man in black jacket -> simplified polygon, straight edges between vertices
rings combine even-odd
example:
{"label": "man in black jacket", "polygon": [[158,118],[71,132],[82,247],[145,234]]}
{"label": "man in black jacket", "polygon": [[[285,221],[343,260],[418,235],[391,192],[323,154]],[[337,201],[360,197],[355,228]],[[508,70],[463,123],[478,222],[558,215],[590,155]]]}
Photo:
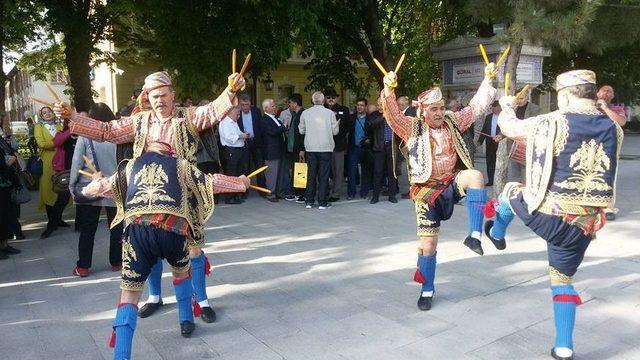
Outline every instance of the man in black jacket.
{"label": "man in black jacket", "polygon": [[286,128],[276,117],[277,108],[273,99],[264,99],[262,105],[264,115],[260,124],[263,140],[263,147],[265,163],[268,167],[265,173],[267,188],[272,192],[266,197],[270,202],[278,202],[278,180],[281,172],[280,168],[285,149],[284,136]]}
{"label": "man in black jacket", "polygon": [[393,203],[397,203],[396,195],[398,190],[398,184],[394,172],[394,167],[392,145],[393,132],[381,114],[374,112],[370,116],[367,122],[367,135],[371,143],[371,148],[373,155],[373,195],[369,203],[373,204],[378,203],[385,169],[387,173],[389,201]]}
{"label": "man in black jacket", "polygon": [[494,174],[495,174],[496,154],[498,148],[498,144],[504,137],[500,134],[500,129],[497,122],[501,109],[499,102],[497,100],[492,103],[492,113],[486,116],[483,127],[482,132],[479,137],[478,142],[481,145],[486,139],[485,147],[487,172],[488,176],[488,181],[484,186],[493,186]]}
{"label": "man in black jacket", "polygon": [[351,126],[350,122],[351,118],[348,108],[336,102],[339,95],[338,95],[334,88],[328,88],[324,90],[325,100],[325,107],[333,111],[336,115],[336,117],[339,122],[339,130],[338,134],[334,136],[335,147],[332,155],[331,172],[333,181],[331,187],[329,201],[334,202],[339,200],[341,195],[344,182],[344,168],[345,154],[347,150],[347,142]]}
{"label": "man in black jacket", "polygon": [[302,106],[302,96],[298,93],[294,93],[289,97],[288,105],[292,116],[288,124],[284,124],[287,128],[285,134],[286,141],[285,146],[286,151],[284,156],[282,169],[283,173],[281,177],[280,187],[285,194],[285,200],[290,201],[295,201],[299,203],[305,203],[304,190],[297,189],[293,188],[293,179],[292,175],[294,162],[305,162],[304,143],[304,135],[300,134],[299,130],[300,116],[304,110]]}
{"label": "man in black jacket", "polygon": [[[238,97],[241,111],[240,117],[238,120],[238,126],[243,133],[247,133],[251,136],[246,141],[246,152],[244,159],[244,173],[247,174],[265,165],[262,150],[262,134],[260,124],[261,117],[260,110],[251,105],[251,99],[248,94],[243,94]],[[266,183],[264,173],[257,174],[257,182],[259,186],[264,187]],[[246,192],[242,197],[246,197]]]}

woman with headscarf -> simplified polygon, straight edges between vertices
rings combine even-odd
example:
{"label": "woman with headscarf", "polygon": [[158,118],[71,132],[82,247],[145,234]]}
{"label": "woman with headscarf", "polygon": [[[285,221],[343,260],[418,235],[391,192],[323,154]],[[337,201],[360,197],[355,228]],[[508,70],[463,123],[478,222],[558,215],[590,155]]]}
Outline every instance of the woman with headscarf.
{"label": "woman with headscarf", "polygon": [[[115,202],[109,198],[98,198],[90,202],[78,202],[79,198],[75,198],[76,202],[76,210],[80,234],[78,244],[78,252],[79,258],[73,271],[73,275],[84,277],[88,276],[92,263],[93,246],[101,212],[104,206],[107,216],[107,224],[109,228],[116,214]],[[96,142],[84,137],[78,137],[72,161],[70,176],[70,189],[74,197],[78,196],[78,184],[89,183],[91,178],[80,178],[79,169],[90,173],[91,169],[82,157],[87,157],[103,176],[108,177],[114,174],[117,168],[116,155],[116,145],[108,142]],[[109,261],[112,271],[120,271],[122,262],[122,246],[121,242],[122,230],[122,223],[110,229]],[[116,119],[112,111],[105,103],[96,103],[90,108],[88,116],[94,119],[106,122]]]}
{"label": "woman with headscarf", "polygon": [[53,160],[56,149],[54,142],[54,138],[58,132],[62,130],[61,124],[56,124],[56,117],[51,108],[47,106],[41,108],[39,114],[42,121],[37,123],[34,127],[34,134],[42,161],[43,169],[39,184],[39,207],[46,210],[48,221],[45,231],[41,234],[41,238],[47,238],[59,227],[69,227],[69,225],[62,220],[62,213],[68,200],[68,194],[59,194],[54,192],[52,179],[53,171]]}

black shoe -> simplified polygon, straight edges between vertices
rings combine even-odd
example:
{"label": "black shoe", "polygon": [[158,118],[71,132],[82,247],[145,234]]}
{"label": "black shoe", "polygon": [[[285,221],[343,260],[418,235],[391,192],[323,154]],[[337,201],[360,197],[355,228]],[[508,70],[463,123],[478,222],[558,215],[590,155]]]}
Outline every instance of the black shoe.
{"label": "black shoe", "polygon": [[373,196],[370,201],[370,204],[375,204],[379,202],[379,200],[377,196]]}
{"label": "black shoe", "polygon": [[272,197],[267,197],[267,200],[270,202],[275,203],[279,202],[278,198],[274,196]]}
{"label": "black shoe", "polygon": [[616,214],[613,212],[606,212],[605,215],[607,221],[614,221],[616,218]]}
{"label": "black shoe", "polygon": [[11,255],[18,254],[22,253],[20,252],[22,251],[9,245],[7,245],[3,250],[2,248],[2,252]]}
{"label": "black shoe", "polygon": [[423,311],[429,311],[432,305],[432,301],[433,297],[429,297],[423,296],[421,295],[417,303],[419,309]]}
{"label": "black shoe", "polygon": [[295,202],[299,204],[302,204],[306,203],[306,200],[304,196],[299,196],[296,200]]}
{"label": "black shoe", "polygon": [[209,306],[205,306],[207,307],[201,307],[200,312],[200,316],[203,321],[207,323],[211,323],[215,322],[216,318],[216,314],[214,310]]}
{"label": "black shoe", "polygon": [[43,239],[48,238],[52,234],[54,230],[50,228],[48,228],[41,234],[40,238]]}
{"label": "black shoe", "polygon": [[464,240],[463,244],[476,253],[480,255],[483,255],[484,253],[481,245],[481,241],[477,239],[470,236],[469,236]]}
{"label": "black shoe", "polygon": [[484,228],[485,235],[491,240],[491,241],[498,250],[504,250],[506,247],[506,239],[498,240],[494,238],[490,235],[490,231],[493,226],[494,222],[493,220],[489,220],[485,223]]}
{"label": "black shoe", "polygon": [[551,355],[554,359],[559,360],[572,360],[574,359],[573,355],[568,357],[562,357],[556,354],[555,349],[556,348],[552,348],[551,351]]}
{"label": "black shoe", "polygon": [[143,307],[139,309],[138,314],[139,318],[145,318],[150,316],[154,314],[163,304],[162,300],[161,300],[157,303],[146,303]]}
{"label": "black shoe", "polygon": [[60,220],[56,225],[59,227],[67,228],[71,226],[70,225],[64,221],[62,220]]}
{"label": "black shoe", "polygon": [[238,198],[234,198],[232,199],[227,199],[225,200],[225,204],[240,204],[243,202]]}
{"label": "black shoe", "polygon": [[21,232],[22,233],[17,234],[14,236],[14,240],[23,240],[25,239],[25,235]]}
{"label": "black shoe", "polygon": [[188,321],[184,321],[180,323],[181,335],[186,338],[192,337],[191,336],[195,328],[195,324],[192,322]]}
{"label": "black shoe", "polygon": [[352,200],[356,197],[354,196],[348,195],[347,198],[348,202],[350,200]]}
{"label": "black shoe", "polygon": [[389,196],[389,202],[393,203],[397,203],[398,201],[396,197],[394,196]]}
{"label": "black shoe", "polygon": [[338,197],[329,197],[328,201],[331,202],[336,202],[340,200],[340,198]]}
{"label": "black shoe", "polygon": [[284,200],[289,201],[294,201],[296,200],[296,196],[292,195],[286,195],[284,198]]}
{"label": "black shoe", "polygon": [[9,258],[9,257],[6,253],[2,252],[0,252],[0,260],[10,259]]}
{"label": "black shoe", "polygon": [[493,186],[493,183],[491,182],[487,182],[486,184],[485,182],[485,187]]}
{"label": "black shoe", "polygon": [[409,193],[405,193],[401,195],[401,198],[404,199],[410,199],[410,195]]}

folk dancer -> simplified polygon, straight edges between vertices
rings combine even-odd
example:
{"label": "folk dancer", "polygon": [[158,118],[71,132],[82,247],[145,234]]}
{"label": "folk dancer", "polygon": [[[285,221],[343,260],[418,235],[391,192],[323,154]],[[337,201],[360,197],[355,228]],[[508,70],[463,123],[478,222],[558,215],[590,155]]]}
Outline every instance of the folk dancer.
{"label": "folk dancer", "polygon": [[498,121],[503,134],[511,139],[527,139],[526,166],[526,184],[508,183],[498,199],[495,221],[486,221],[485,232],[492,240],[505,241],[506,229],[515,214],[523,220],[524,224],[547,242],[547,247],[556,336],[555,344],[550,353],[554,359],[573,359],[573,343],[572,338],[577,305],[581,305],[581,299],[572,285],[572,279],[584,257],[585,252],[595,234],[605,223],[604,209],[613,201],[618,158],[623,140],[623,132],[619,124],[613,121],[596,106],[596,74],[587,70],[573,70],[557,76],[556,86],[559,111],[522,120],[518,120],[514,111],[516,101],[513,96],[506,96],[499,100],[503,110]]}
{"label": "folk dancer", "polygon": [[245,192],[250,182],[245,176],[233,177],[217,174],[204,174],[188,161],[171,156],[171,146],[163,143],[147,143],[147,152],[129,161],[125,160],[119,164],[117,173],[108,178],[102,178],[100,173],[95,174],[93,181],[82,191],[87,195],[111,196],[115,200],[118,211],[112,225],[124,221],[122,276],[120,301],[114,321],[111,345],[114,349],[114,359],[131,359],[132,341],[137,321],[137,306],[147,277],[158,259],[166,259],[172,268],[174,289],[178,307],[178,314],[182,337],[190,337],[195,327],[191,305],[192,288],[191,277],[194,272],[190,260],[188,246],[195,239],[204,238],[204,224],[214,212],[214,193]]}
{"label": "folk dancer", "polygon": [[[491,84],[495,66],[492,62],[485,69],[485,77],[468,107],[457,112],[445,111],[444,102],[440,88],[435,87],[420,94],[416,103],[417,117],[406,116],[399,110],[392,85],[396,83],[397,75],[393,72],[388,72],[384,79],[385,86],[381,94],[381,101],[385,118],[393,131],[406,145],[406,153],[410,186],[410,197],[414,200],[417,219],[417,236],[421,239],[418,251],[418,267],[413,279],[423,285],[418,302],[420,310],[430,310],[435,289],[434,284],[436,265],[436,249],[441,221],[448,220],[452,215],[455,203],[466,197],[467,210],[469,218],[468,234],[463,244],[482,256],[481,236],[483,221],[483,209],[487,198],[482,172],[474,170],[468,151],[461,134],[478,120],[483,118],[494,98],[496,90]],[[495,245],[500,249],[505,248],[499,244]]]}
{"label": "folk dancer", "polygon": [[[118,144],[133,143],[133,158],[141,156],[150,143],[159,142],[168,144],[171,155],[179,159],[185,159],[195,165],[199,139],[198,133],[217,124],[223,119],[236,103],[236,91],[243,88],[245,84],[244,78],[235,73],[228,77],[229,85],[217,99],[204,106],[180,108],[174,105],[175,95],[171,78],[166,71],[153,73],[146,77],[142,92],[139,97],[137,109],[131,117],[115,120],[107,123],[95,120],[77,113],[66,103],[57,103],[53,111],[61,115],[65,113],[71,120],[71,132],[98,141],[106,141]],[[201,314],[201,319],[206,322],[215,322],[216,314],[207,300],[205,274],[209,272],[209,263],[202,250],[204,238],[189,239],[188,249],[193,269],[194,311]],[[150,316],[162,305],[161,292],[162,260],[153,266],[149,279],[149,299],[140,311],[140,317]],[[166,214],[164,218],[155,217],[153,222],[160,224],[173,221],[171,214]]]}

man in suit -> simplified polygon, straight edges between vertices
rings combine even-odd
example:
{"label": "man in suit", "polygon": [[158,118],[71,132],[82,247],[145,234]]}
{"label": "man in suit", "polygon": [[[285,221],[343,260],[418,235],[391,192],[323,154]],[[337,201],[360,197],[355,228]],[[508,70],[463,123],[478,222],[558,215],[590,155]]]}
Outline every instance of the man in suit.
{"label": "man in suit", "polygon": [[331,185],[329,201],[334,202],[340,200],[341,195],[344,182],[344,168],[345,154],[347,150],[347,144],[350,128],[350,117],[349,109],[337,102],[338,95],[335,89],[331,88],[327,88],[324,92],[325,98],[325,107],[334,112],[335,115],[340,124],[338,134],[334,136],[334,141],[335,145],[332,156],[331,169],[333,180]]}
{"label": "man in suit", "polygon": [[[413,106],[410,106],[410,99],[406,96],[402,96],[397,99],[398,106],[404,115],[413,117],[417,117],[417,108]],[[396,175],[401,175],[402,173],[403,166],[402,164],[405,160],[400,150],[402,145],[399,137],[394,134],[396,146],[397,146],[396,163]],[[402,199],[409,199],[409,191],[407,188],[407,192],[401,195]]]}
{"label": "man in suit", "polygon": [[278,120],[276,116],[277,108],[273,99],[266,99],[262,101],[262,106],[264,114],[260,126],[262,133],[263,147],[265,163],[268,167],[265,173],[267,188],[272,192],[266,198],[272,202],[278,202],[278,182],[281,162],[285,149],[284,134],[286,129],[285,125]]}
{"label": "man in suit", "polygon": [[286,137],[285,152],[283,159],[283,173],[281,177],[281,184],[280,188],[285,192],[285,200],[290,201],[295,201],[298,203],[305,203],[304,195],[304,191],[293,188],[293,176],[292,178],[293,164],[296,162],[305,162],[304,143],[304,135],[300,134],[299,129],[300,117],[304,109],[302,106],[302,97],[300,93],[295,93],[290,96],[288,103],[291,116],[290,122],[284,125],[288,128],[285,133]]}
{"label": "man in suit", "polygon": [[488,181],[484,186],[493,186],[494,174],[495,174],[496,154],[498,148],[498,144],[504,137],[500,134],[500,129],[497,123],[498,117],[501,111],[500,103],[497,100],[492,103],[492,107],[491,109],[492,113],[486,116],[482,130],[477,143],[480,145],[485,141],[486,165],[487,167]]}
{"label": "man in suit", "polygon": [[[264,160],[262,150],[262,136],[260,124],[261,117],[260,110],[251,105],[251,98],[246,94],[239,95],[239,103],[241,111],[240,117],[238,121],[238,125],[242,133],[247,133],[251,136],[246,140],[246,153],[244,157],[244,173],[247,174],[263,166]],[[259,186],[264,187],[266,183],[264,173],[257,174],[257,182]],[[246,192],[243,196],[246,197]]]}

